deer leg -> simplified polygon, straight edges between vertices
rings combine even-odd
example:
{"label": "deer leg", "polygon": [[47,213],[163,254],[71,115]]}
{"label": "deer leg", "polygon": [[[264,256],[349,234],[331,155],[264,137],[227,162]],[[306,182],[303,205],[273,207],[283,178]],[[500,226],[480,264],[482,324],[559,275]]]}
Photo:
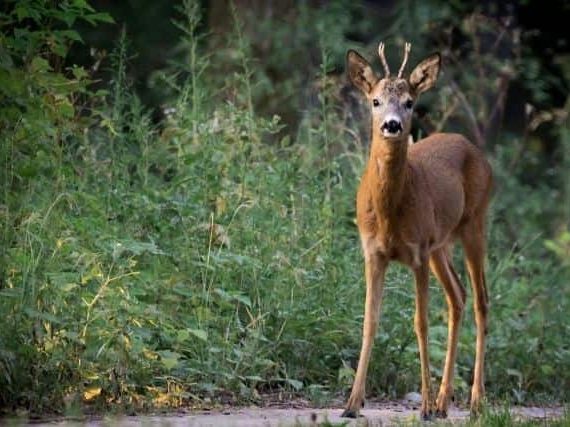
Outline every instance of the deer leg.
{"label": "deer leg", "polygon": [[366,294],[362,344],[359,361],[351,393],[345,410],[341,416],[351,418],[356,418],[364,401],[366,377],[373,343],[379,320],[386,263],[383,257],[365,246],[364,250],[365,264]]}
{"label": "deer leg", "polygon": [[471,396],[471,410],[472,414],[476,415],[481,411],[484,395],[484,375],[485,341],[487,332],[488,300],[488,295],[485,278],[484,264],[485,252],[485,246],[484,227],[480,224],[475,223],[470,227],[466,228],[462,236],[462,241],[465,253],[465,259],[473,291],[475,320],[477,329],[476,350],[476,355],[473,382]]}
{"label": "deer leg", "polygon": [[419,348],[421,367],[421,378],[422,382],[421,393],[422,397],[421,416],[422,420],[429,420],[432,415],[431,386],[431,379],[429,363],[428,340],[428,320],[429,276],[429,271],[427,262],[423,261],[420,266],[414,269],[416,292],[416,309],[414,323]]}
{"label": "deer leg", "polygon": [[465,290],[453,268],[447,248],[442,248],[432,253],[430,260],[430,266],[432,271],[442,285],[444,290],[448,307],[448,344],[442,380],[437,399],[436,400],[436,416],[442,418],[446,418],[447,416],[449,402],[453,394],[453,383],[455,362],[459,328],[463,313],[466,296]]}

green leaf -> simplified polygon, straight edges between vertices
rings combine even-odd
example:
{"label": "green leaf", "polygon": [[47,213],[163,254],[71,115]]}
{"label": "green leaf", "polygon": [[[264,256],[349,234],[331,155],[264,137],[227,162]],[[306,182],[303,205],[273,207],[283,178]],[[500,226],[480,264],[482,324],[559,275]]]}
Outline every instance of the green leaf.
{"label": "green leaf", "polygon": [[55,316],[49,313],[45,312],[40,312],[28,307],[27,307],[23,309],[25,313],[32,318],[33,318],[46,321],[57,324],[63,324],[62,320]]}
{"label": "green leaf", "polygon": [[64,292],[69,292],[73,290],[79,286],[75,283],[67,283],[60,287],[60,289]]}
{"label": "green leaf", "polygon": [[168,370],[170,370],[177,366],[179,362],[179,360],[182,356],[181,354],[168,350],[165,350],[157,352],[160,356],[160,360],[164,367]]}
{"label": "green leaf", "polygon": [[75,110],[72,104],[66,99],[63,101],[58,103],[58,110],[63,117],[69,118],[73,118],[75,114]]}
{"label": "green leaf", "polygon": [[234,296],[235,299],[248,307],[250,307],[251,309],[252,304],[251,299],[247,296],[240,294],[238,294]]}
{"label": "green leaf", "polygon": [[51,71],[51,66],[50,66],[48,61],[43,58],[37,56],[35,57],[34,57],[31,63],[31,71],[40,73],[43,72]]}
{"label": "green leaf", "polygon": [[22,294],[22,289],[14,288],[8,288],[4,289],[0,289],[0,298],[5,298],[3,297],[12,298],[20,297]]}
{"label": "green leaf", "polygon": [[149,253],[155,255],[164,255],[165,253],[157,247],[154,242],[144,242],[133,240],[124,240],[113,243],[113,258],[118,259],[124,252],[129,252],[136,256],[140,255],[144,253]]}
{"label": "green leaf", "polygon": [[178,363],[178,359],[172,358],[161,358],[161,361],[167,370],[170,370],[174,368]]}
{"label": "green leaf", "polygon": [[353,381],[355,373],[354,369],[344,362],[342,367],[338,369],[338,372],[337,377],[340,383],[345,383],[347,384]]}
{"label": "green leaf", "polygon": [[71,70],[73,74],[76,79],[80,80],[84,79],[88,77],[88,73],[83,67],[77,66],[74,65]]}
{"label": "green leaf", "polygon": [[184,329],[183,330],[179,330],[177,333],[177,337],[176,338],[178,342],[182,342],[186,341],[189,337],[190,336],[190,332],[188,330]]}
{"label": "green leaf", "polygon": [[15,6],[14,12],[18,20],[21,21],[25,19],[30,18],[37,22],[41,19],[41,15],[37,10],[30,6],[25,4]]}
{"label": "green leaf", "polygon": [[520,382],[521,381],[523,376],[521,372],[515,369],[510,369],[510,368],[506,370],[507,375],[513,376],[518,378]]}
{"label": "green leaf", "polygon": [[82,9],[90,11],[94,11],[93,7],[85,0],[73,0],[72,5],[80,9]]}
{"label": "green leaf", "polygon": [[77,41],[78,42],[83,43],[83,40],[78,32],[73,30],[62,30],[58,32],[58,35],[62,36],[73,41]]}
{"label": "green leaf", "polygon": [[287,384],[288,383],[297,391],[301,390],[303,387],[303,383],[300,381],[292,379],[286,379]]}
{"label": "green leaf", "polygon": [[47,273],[47,277],[51,283],[58,287],[60,287],[66,284],[78,282],[79,277],[78,273],[72,272],[57,272],[55,273]]}
{"label": "green leaf", "polygon": [[216,288],[214,292],[218,294],[223,300],[228,301],[237,301],[251,308],[252,304],[251,299],[247,296],[242,293],[235,291],[226,292],[226,291],[220,288]]}
{"label": "green leaf", "polygon": [[100,13],[96,13],[83,16],[82,18],[90,23],[90,24],[95,25],[100,22],[107,23],[115,23],[115,22],[111,15],[107,13],[101,12]]}
{"label": "green leaf", "polygon": [[207,339],[208,335],[206,331],[198,329],[188,329],[188,332],[203,341],[207,341]]}

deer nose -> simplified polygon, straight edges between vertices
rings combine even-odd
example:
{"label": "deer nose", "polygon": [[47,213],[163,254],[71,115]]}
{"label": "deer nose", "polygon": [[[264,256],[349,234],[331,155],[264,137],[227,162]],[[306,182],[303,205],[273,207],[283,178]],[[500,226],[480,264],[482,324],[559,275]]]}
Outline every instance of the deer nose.
{"label": "deer nose", "polygon": [[391,119],[386,121],[385,121],[382,126],[382,130],[389,134],[397,134],[403,131],[402,126],[400,120]]}

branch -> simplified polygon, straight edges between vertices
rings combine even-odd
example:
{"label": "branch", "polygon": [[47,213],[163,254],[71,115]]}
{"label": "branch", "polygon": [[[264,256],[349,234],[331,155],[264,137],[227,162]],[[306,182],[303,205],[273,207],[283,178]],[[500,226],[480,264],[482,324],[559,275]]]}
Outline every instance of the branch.
{"label": "branch", "polygon": [[476,115],[471,107],[462,91],[460,90],[455,81],[450,79],[450,87],[457,97],[462,105],[467,115],[468,120],[474,139],[475,144],[480,147],[485,147],[485,141],[481,130],[477,121]]}

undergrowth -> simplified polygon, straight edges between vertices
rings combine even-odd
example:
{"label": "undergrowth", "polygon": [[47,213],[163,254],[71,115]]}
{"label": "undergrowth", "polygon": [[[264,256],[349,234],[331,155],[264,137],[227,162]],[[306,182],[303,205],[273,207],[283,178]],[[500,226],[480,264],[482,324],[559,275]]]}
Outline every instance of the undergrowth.
{"label": "undergrowth", "polygon": [[[63,68],[66,40],[59,51],[46,52],[42,33],[25,36],[38,41],[32,55],[23,51],[9,25],[4,28],[4,40],[14,41],[3,58],[1,112],[3,182],[0,296],[0,405],[5,411],[24,410],[31,413],[73,411],[86,404],[137,409],[224,401],[257,403],[266,392],[281,391],[323,400],[349,389],[359,351],[364,295],[362,259],[354,220],[354,196],[367,151],[363,144],[356,144],[339,126],[339,115],[327,77],[330,48],[324,38],[321,44],[322,65],[317,78],[322,88],[316,107],[308,112],[297,135],[282,125],[278,116],[257,114],[254,105],[258,69],[236,15],[235,36],[229,42],[235,72],[219,75],[215,56],[206,55],[196,29],[199,21],[198,8],[186,1],[185,20],[178,22],[185,35],[181,45],[188,53],[186,60],[156,77],[175,94],[166,118],[157,125],[129,86],[127,36],[122,37],[110,62],[115,76],[107,91],[93,92],[88,72],[80,67]],[[549,223],[557,214],[550,200],[554,190],[523,185],[514,171],[505,169],[512,151],[506,144],[490,152],[498,182],[489,223],[488,283],[492,297],[486,384],[490,397],[507,397],[517,402],[567,399],[570,381],[569,325],[568,270],[544,244]],[[413,284],[406,270],[393,266],[388,275],[383,314],[369,373],[368,394],[394,398],[419,387],[419,364],[413,326]],[[441,375],[446,342],[446,307],[438,285],[432,285],[430,345],[434,376]],[[459,401],[467,399],[472,374],[475,334],[472,314],[467,312],[460,338],[455,390]],[[91,16],[94,10],[73,10],[64,13]]]}

